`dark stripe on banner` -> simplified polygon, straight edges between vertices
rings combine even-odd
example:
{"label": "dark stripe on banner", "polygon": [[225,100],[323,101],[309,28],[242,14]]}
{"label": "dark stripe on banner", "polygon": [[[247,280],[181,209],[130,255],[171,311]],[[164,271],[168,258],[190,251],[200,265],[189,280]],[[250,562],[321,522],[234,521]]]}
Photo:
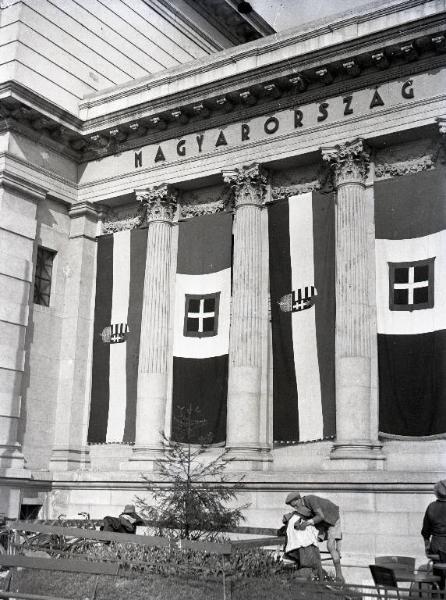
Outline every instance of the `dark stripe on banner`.
{"label": "dark stripe on banner", "polygon": [[131,231],[130,244],[130,275],[128,321],[129,331],[127,341],[126,364],[127,395],[126,416],[123,442],[135,442],[137,388],[140,336],[146,258],[147,240],[147,229],[135,229]]}
{"label": "dark stripe on banner", "polygon": [[94,323],[92,371],[91,404],[88,437],[88,441],[92,443],[106,442],[106,437],[109,403],[110,344],[102,341],[101,334],[104,328],[111,325],[112,294],[113,286],[113,235],[99,237],[97,244],[97,266]]}
{"label": "dark stripe on banner", "polygon": [[321,388],[321,394],[323,421],[323,438],[335,436],[336,431],[335,380],[335,216],[334,212],[335,206],[333,195],[313,192],[313,245],[315,286],[318,294],[315,299],[317,348]]}
{"label": "dark stripe on banner", "polygon": [[180,384],[173,386],[172,411],[173,415],[172,424],[172,438],[179,442],[187,440],[181,439],[179,423],[175,416],[181,414],[181,408],[198,408],[198,414],[203,423],[194,429],[191,441],[199,444],[202,438],[211,435],[210,443],[224,442],[226,438],[227,386],[228,355],[203,359],[197,359],[173,357],[173,379]]}
{"label": "dark stripe on banner", "polygon": [[385,433],[406,436],[425,436],[446,433],[446,330],[433,332],[415,335],[378,335],[379,383],[380,408],[379,413],[379,430]]}
{"label": "dark stripe on banner", "polygon": [[193,275],[218,272],[231,266],[231,257],[232,213],[218,213],[190,219],[179,224],[178,258],[177,269],[178,273]]}
{"label": "dark stripe on banner", "polygon": [[420,237],[438,232],[446,229],[446,204],[444,200],[446,195],[446,170],[439,168],[434,170],[417,173],[375,182],[374,188],[375,202],[375,233],[377,239],[406,239]]}
{"label": "dark stripe on banner", "polygon": [[274,441],[299,441],[299,432],[298,397],[297,391],[292,334],[292,312],[282,312],[277,302],[286,294],[291,293],[291,268],[288,201],[271,204],[268,211],[269,245],[269,260],[271,307],[273,359],[273,437]]}

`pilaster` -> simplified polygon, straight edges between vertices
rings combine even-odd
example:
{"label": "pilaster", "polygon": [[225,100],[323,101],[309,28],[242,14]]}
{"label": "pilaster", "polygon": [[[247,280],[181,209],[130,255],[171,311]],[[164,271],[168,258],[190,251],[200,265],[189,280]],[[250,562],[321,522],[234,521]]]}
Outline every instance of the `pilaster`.
{"label": "pilaster", "polygon": [[177,215],[177,191],[165,184],[142,190],[136,190],[136,197],[142,205],[144,215],[142,226],[148,227],[147,238],[147,248],[142,315],[138,377],[135,445],[131,461],[122,464],[123,469],[142,470],[156,470],[156,461],[162,458],[164,450],[163,437],[166,411],[167,393],[168,359],[170,312],[171,253],[172,233],[171,227]]}
{"label": "pilaster", "polygon": [[[0,473],[2,477],[22,478],[31,476],[25,470],[25,462],[18,436],[18,428],[21,415],[21,402],[26,352],[26,339],[29,323],[30,304],[32,300],[33,258],[37,224],[36,215],[38,202],[45,198],[45,190],[16,178],[10,178],[6,173],[2,173],[0,179],[0,375]],[[7,502],[10,514],[16,509],[12,506],[19,497],[13,494]]]}
{"label": "pilaster", "polygon": [[[369,255],[368,232],[374,223],[368,223],[368,213],[366,209],[365,183],[369,168],[370,156],[362,141],[358,139],[335,147],[322,149],[323,159],[328,162],[332,169],[336,191],[336,328],[335,341],[336,363],[336,423],[337,433],[331,456],[336,468],[372,469],[381,468],[383,457],[380,452],[381,446],[377,440],[377,432],[371,435],[370,411],[372,392],[371,378],[372,336],[372,324],[369,303]],[[373,339],[376,345],[376,335]]]}
{"label": "pilaster", "polygon": [[267,292],[264,286],[262,260],[262,210],[264,206],[267,181],[266,175],[259,166],[255,164],[241,169],[223,172],[224,181],[230,185],[233,191],[233,203],[235,214],[233,233],[234,237],[232,307],[229,354],[228,402],[227,411],[227,440],[226,445],[235,468],[262,469],[270,458],[269,454],[270,448],[261,433],[260,417],[262,410],[261,380],[266,368],[264,364],[265,354],[262,350],[262,344],[267,338],[268,313]]}
{"label": "pilaster", "polygon": [[99,211],[92,203],[84,202],[72,206],[69,210],[70,226],[68,249],[69,260],[65,285],[63,318],[61,334],[61,351],[59,380],[55,421],[56,423],[53,446],[49,469],[58,471],[75,470],[88,468],[90,463],[88,447],[86,443],[88,426],[90,396],[91,340],[93,322],[94,293],[96,266],[96,240]]}

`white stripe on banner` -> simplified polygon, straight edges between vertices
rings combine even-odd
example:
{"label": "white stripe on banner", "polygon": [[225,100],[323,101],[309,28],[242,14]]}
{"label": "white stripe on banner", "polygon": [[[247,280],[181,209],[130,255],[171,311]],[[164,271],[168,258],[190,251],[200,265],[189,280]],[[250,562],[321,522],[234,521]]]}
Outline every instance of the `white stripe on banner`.
{"label": "white stripe on banner", "polygon": [[[320,378],[317,349],[315,307],[292,313],[292,325],[293,345],[299,408],[299,437],[300,441],[314,440],[323,438],[323,423]],[[298,289],[314,285],[313,220],[312,192],[289,198],[290,250],[292,279],[291,284],[296,293]]]}
{"label": "white stripe on banner", "polygon": [[[378,333],[402,335],[427,333],[446,329],[446,230],[418,238],[399,240],[375,239],[376,260],[377,320]],[[395,311],[389,309],[389,268],[388,263],[409,262],[423,260],[435,257],[434,266],[434,307],[409,311]]]}
{"label": "white stripe on banner", "polygon": [[[126,342],[110,344],[109,406],[107,427],[106,442],[122,442],[124,433],[126,408]],[[127,323],[129,297],[130,260],[130,230],[114,233],[113,260],[113,283],[111,324]]]}
{"label": "white stripe on banner", "polygon": [[[229,345],[230,302],[231,280],[231,269],[227,268],[215,273],[194,275],[176,273],[175,296],[174,333],[173,353],[174,357],[195,358],[206,358],[228,354]],[[210,337],[184,337],[185,294],[209,294],[220,292],[220,296],[217,335]]]}

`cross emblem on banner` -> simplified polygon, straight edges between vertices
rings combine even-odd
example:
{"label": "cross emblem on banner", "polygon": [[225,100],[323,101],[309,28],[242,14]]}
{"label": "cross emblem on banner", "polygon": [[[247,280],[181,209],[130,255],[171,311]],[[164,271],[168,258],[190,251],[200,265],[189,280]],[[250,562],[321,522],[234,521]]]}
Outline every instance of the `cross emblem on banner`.
{"label": "cross emblem on banner", "polygon": [[210,318],[215,318],[215,303],[213,303],[212,310],[209,310],[210,306],[205,306],[205,298],[201,298],[197,301],[198,305],[197,310],[192,311],[190,305],[187,317],[199,320],[198,321],[198,332],[201,333],[204,331],[204,320]]}
{"label": "cross emblem on banner", "polygon": [[218,319],[220,291],[212,294],[194,295],[186,294],[184,329],[183,334],[187,337],[208,337],[217,335],[218,329]]}

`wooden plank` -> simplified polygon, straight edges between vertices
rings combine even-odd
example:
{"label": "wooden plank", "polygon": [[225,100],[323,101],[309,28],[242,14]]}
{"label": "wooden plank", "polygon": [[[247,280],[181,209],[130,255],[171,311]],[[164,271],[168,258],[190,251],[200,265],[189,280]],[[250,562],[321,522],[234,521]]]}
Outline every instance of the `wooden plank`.
{"label": "wooden plank", "polygon": [[0,555],[0,565],[8,567],[17,567],[35,569],[60,571],[78,573],[112,575],[117,575],[119,571],[120,563],[98,562],[82,560],[51,559],[18,555]]}
{"label": "wooden plank", "polygon": [[230,543],[207,542],[201,541],[203,542],[184,539],[180,541],[180,548],[184,550],[188,549],[198,551],[209,552],[207,553],[226,555],[231,554],[232,544]]}
{"label": "wooden plank", "polygon": [[141,535],[98,531],[89,529],[55,526],[46,525],[24,521],[15,521],[7,525],[9,529],[63,536],[97,540],[102,541],[114,541],[120,543],[130,543],[145,546],[167,547],[171,544],[167,538],[156,536],[147,536]]}
{"label": "wooden plank", "polygon": [[63,598],[52,596],[48,596],[35,594],[27,593],[16,591],[0,591],[0,598],[7,598],[5,599],[14,598],[26,600],[70,600],[67,598]]}
{"label": "wooden plank", "polygon": [[274,537],[268,537],[249,539],[235,540],[231,543],[235,547],[243,547],[241,548],[250,547],[257,547],[268,546],[283,545],[285,541],[285,537]]}

